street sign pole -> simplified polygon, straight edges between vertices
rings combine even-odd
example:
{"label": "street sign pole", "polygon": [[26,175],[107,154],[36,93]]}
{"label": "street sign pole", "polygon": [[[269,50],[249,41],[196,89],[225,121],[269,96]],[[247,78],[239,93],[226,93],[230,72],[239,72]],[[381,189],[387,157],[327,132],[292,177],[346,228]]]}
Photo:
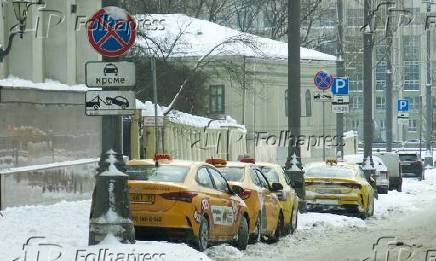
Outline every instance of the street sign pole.
{"label": "street sign pole", "polygon": [[372,72],[373,68],[372,59],[373,42],[373,38],[371,30],[372,18],[372,1],[364,1],[364,24],[367,28],[363,33],[364,50],[363,55],[364,77],[364,89],[363,93],[364,99],[364,112],[363,116],[364,124],[364,159],[368,158],[368,157],[372,158],[373,126],[373,99]]}
{"label": "street sign pole", "polygon": [[323,145],[323,154],[322,152],[323,158],[323,162],[325,162],[326,158],[326,153],[325,153],[326,148],[325,143],[326,139],[325,138],[325,102],[322,102],[322,129]]}
{"label": "street sign pole", "polygon": [[[134,225],[130,218],[130,204],[128,194],[128,177],[125,173],[125,165],[122,154],[122,116],[104,115],[102,121],[102,150],[92,198],[88,244],[95,245],[106,239],[108,235],[113,234],[121,243],[134,243],[135,239]],[[133,19],[125,10],[118,8],[119,1],[102,0],[102,8],[91,18],[87,29],[89,42],[96,51],[102,55],[104,62],[117,62],[119,57],[125,53],[133,46],[136,35],[136,25]],[[100,110],[100,106],[111,109],[116,106],[127,108],[135,105],[135,98],[127,104],[124,96],[107,96],[102,101],[100,96],[96,94],[96,98],[100,104],[96,104],[96,111]],[[103,73],[112,74],[117,77],[118,72],[115,66],[106,66]],[[105,86],[105,90],[119,91],[120,87],[115,85]],[[125,14],[126,20],[118,19],[121,13]],[[86,110],[89,108],[88,100],[86,100]],[[116,28],[125,28],[120,31]]]}
{"label": "street sign pole", "polygon": [[[337,44],[337,56],[336,69],[337,77],[345,77],[344,49],[343,32],[343,21],[344,15],[343,4],[343,0],[337,0],[338,25],[338,31],[337,35],[338,39]],[[342,145],[343,144],[344,126],[344,114],[339,112],[336,116],[336,134],[338,141],[337,151],[337,155],[339,154],[342,160],[344,155],[344,149]]]}

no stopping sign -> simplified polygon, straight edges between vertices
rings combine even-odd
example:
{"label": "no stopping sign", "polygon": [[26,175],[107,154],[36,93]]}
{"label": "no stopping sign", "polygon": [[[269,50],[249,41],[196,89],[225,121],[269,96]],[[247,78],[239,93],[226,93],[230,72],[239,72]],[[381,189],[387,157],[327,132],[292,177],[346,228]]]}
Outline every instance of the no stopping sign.
{"label": "no stopping sign", "polygon": [[90,43],[97,52],[104,56],[111,57],[117,57],[122,55],[128,51],[134,44],[136,36],[136,24],[134,20],[126,10],[116,7],[111,6],[100,9],[97,13],[95,13],[89,22],[87,29],[88,33],[88,39]]}

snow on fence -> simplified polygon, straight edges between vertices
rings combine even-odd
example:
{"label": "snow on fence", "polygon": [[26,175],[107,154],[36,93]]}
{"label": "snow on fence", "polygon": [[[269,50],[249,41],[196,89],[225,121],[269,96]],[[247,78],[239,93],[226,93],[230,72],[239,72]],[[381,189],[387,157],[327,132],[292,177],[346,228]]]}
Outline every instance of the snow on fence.
{"label": "snow on fence", "polygon": [[[246,146],[246,130],[244,126],[238,124],[235,120],[230,117],[220,120],[215,120],[176,111],[172,111],[164,117],[163,126],[160,131],[161,137],[161,147],[163,152],[171,154],[174,158],[187,160],[202,161],[212,157],[230,160],[237,160],[241,155],[245,155],[247,151]],[[155,143],[156,143],[154,126],[145,126],[143,130],[144,138],[145,158],[152,158],[155,153]],[[138,101],[137,108],[141,108],[141,117],[152,117],[154,114],[154,108],[151,102],[142,103]],[[162,112],[166,108],[160,107],[157,112],[162,118]],[[132,133],[132,137],[138,137],[139,134]]]}

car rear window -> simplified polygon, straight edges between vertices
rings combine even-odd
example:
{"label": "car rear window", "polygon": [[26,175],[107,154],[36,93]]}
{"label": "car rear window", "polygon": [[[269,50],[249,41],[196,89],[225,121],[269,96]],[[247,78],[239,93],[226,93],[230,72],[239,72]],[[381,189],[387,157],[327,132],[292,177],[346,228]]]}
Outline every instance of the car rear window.
{"label": "car rear window", "polygon": [[355,177],[353,170],[344,168],[320,166],[321,167],[313,167],[307,170],[305,174],[305,176],[310,177],[330,177],[335,178],[333,177],[346,178],[351,178]]}
{"label": "car rear window", "polygon": [[166,182],[183,183],[189,170],[189,167],[161,165],[157,167],[150,165],[148,166],[126,166],[127,170],[127,174],[129,175],[129,180],[136,180],[151,181]]}
{"label": "car rear window", "polygon": [[275,172],[272,168],[266,167],[261,167],[261,170],[264,175],[267,179],[269,183],[279,183],[279,177],[276,171]]}
{"label": "car rear window", "polygon": [[243,180],[244,168],[240,167],[225,167],[223,168],[219,168],[219,169],[224,177],[229,181],[239,182]]}
{"label": "car rear window", "polygon": [[400,154],[399,156],[401,161],[416,161],[417,159],[417,155],[413,154]]}

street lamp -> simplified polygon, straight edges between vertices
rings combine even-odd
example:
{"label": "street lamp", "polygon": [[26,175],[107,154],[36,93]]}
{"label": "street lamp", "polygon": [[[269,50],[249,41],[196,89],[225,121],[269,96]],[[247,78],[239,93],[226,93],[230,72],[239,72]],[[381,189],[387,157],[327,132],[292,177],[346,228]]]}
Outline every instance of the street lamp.
{"label": "street lamp", "polygon": [[37,0],[39,1],[35,2],[24,0],[16,0],[12,2],[15,16],[19,23],[11,28],[10,30],[12,31],[15,27],[19,26],[19,30],[15,32],[11,32],[9,37],[9,41],[6,49],[1,48],[0,51],[0,62],[3,62],[4,57],[8,55],[11,49],[13,40],[16,35],[19,35],[22,40],[24,32],[25,31],[28,12],[29,7],[34,4],[43,4],[42,0]]}

